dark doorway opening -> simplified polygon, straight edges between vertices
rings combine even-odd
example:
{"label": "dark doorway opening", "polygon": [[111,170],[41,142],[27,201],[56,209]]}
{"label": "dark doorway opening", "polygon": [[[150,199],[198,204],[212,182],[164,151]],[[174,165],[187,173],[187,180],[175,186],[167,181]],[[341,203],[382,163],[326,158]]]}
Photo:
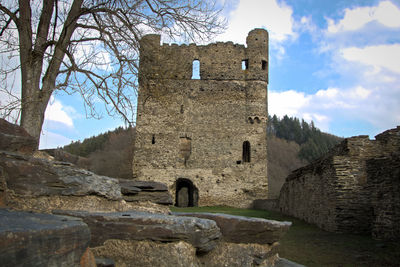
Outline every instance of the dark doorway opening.
{"label": "dark doorway opening", "polygon": [[193,207],[198,205],[198,190],[193,184],[191,180],[183,178],[179,178],[176,182],[176,197],[175,206],[180,207]]}

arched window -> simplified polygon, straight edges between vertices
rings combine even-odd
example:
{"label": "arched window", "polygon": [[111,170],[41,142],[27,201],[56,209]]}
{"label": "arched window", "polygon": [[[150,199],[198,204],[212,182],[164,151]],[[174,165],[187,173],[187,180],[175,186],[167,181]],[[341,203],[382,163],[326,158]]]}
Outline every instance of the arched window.
{"label": "arched window", "polygon": [[243,164],[245,162],[249,162],[251,161],[250,148],[250,142],[248,141],[244,141],[243,143],[242,160]]}
{"label": "arched window", "polygon": [[197,60],[193,60],[192,67],[192,78],[190,79],[200,79],[200,61],[196,59]]}

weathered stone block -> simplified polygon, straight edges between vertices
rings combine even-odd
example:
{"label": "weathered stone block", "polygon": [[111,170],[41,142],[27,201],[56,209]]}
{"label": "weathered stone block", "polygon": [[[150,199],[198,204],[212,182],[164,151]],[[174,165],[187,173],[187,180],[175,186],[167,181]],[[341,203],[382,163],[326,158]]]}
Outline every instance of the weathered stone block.
{"label": "weathered stone block", "polygon": [[0,165],[3,169],[6,183],[8,189],[21,196],[46,196],[55,195],[74,196],[97,195],[113,200],[117,200],[122,199],[120,186],[117,179],[101,176],[85,170],[73,167],[69,164],[61,162],[54,162],[42,159],[35,158],[18,154],[0,151]]}
{"label": "weathered stone block", "polygon": [[7,267],[22,266],[63,266],[67,267],[72,266],[79,266],[81,258],[89,244],[90,238],[90,231],[86,224],[79,219],[66,216],[58,216],[47,214],[40,214],[10,211],[5,209],[0,209],[0,260],[1,266]]}
{"label": "weathered stone block", "polygon": [[148,181],[139,181],[135,180],[119,179],[119,183],[121,187],[122,196],[125,201],[150,201],[158,204],[169,205],[173,203],[172,198],[170,194],[166,185],[158,182]]}
{"label": "weathered stone block", "polygon": [[220,230],[215,222],[211,220],[189,217],[182,217],[133,211],[108,213],[91,213],[79,211],[53,211],[57,214],[63,214],[82,218],[84,222],[88,224],[92,234],[91,247],[100,246],[107,240],[111,239],[128,240],[146,240],[160,242],[167,242],[184,241],[192,245],[200,252],[206,252],[212,250],[216,245],[221,235]]}
{"label": "weathered stone block", "polygon": [[225,242],[238,243],[247,243],[270,244],[277,242],[288,230],[292,223],[290,222],[281,222],[272,220],[268,220],[260,218],[256,218],[223,214],[217,213],[187,213],[184,212],[180,213],[173,213],[174,215],[181,216],[186,216],[202,218],[212,220],[216,222],[222,233],[222,238]]}

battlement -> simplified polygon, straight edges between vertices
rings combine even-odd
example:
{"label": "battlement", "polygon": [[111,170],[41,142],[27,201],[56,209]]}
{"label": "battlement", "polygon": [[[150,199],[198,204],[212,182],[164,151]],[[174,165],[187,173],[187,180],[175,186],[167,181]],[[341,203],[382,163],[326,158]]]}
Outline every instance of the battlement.
{"label": "battlement", "polygon": [[142,78],[151,79],[206,80],[256,80],[268,82],[268,32],[263,29],[255,29],[248,34],[247,39],[247,48],[243,45],[230,42],[219,42],[206,45],[186,44],[181,45],[175,44],[160,44],[160,35],[153,34],[144,36],[140,42],[140,75]]}

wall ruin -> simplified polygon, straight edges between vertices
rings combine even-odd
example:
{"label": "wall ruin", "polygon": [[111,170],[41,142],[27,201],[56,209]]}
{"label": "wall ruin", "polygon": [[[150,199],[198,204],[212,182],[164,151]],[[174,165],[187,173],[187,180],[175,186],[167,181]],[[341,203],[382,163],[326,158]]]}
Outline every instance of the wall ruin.
{"label": "wall ruin", "polygon": [[392,239],[400,239],[400,165],[399,161],[400,151],[400,126],[394,129],[388,130],[376,136],[374,141],[365,136],[360,136],[348,138],[334,148],[325,156],[304,167],[294,171],[288,176],[280,194],[279,203],[279,208],[281,212],[300,218],[306,221],[317,225],[321,228],[330,231],[368,234],[372,234],[375,238]]}
{"label": "wall ruin", "polygon": [[134,179],[159,181],[167,184],[172,195],[176,195],[177,188],[185,187],[178,181],[190,181],[193,185],[193,189],[187,188],[187,192],[197,192],[187,198],[192,200],[186,202],[197,203],[201,206],[210,205],[225,205],[245,207],[250,206],[252,200],[267,197],[267,164],[266,137],[268,66],[268,32],[262,29],[255,29],[247,36],[247,47],[230,42],[224,43],[219,42],[204,46],[167,44],[160,45],[160,35],[148,35],[143,37],[140,43],[139,89],[136,128],[135,152],[133,162],[133,175]]}

